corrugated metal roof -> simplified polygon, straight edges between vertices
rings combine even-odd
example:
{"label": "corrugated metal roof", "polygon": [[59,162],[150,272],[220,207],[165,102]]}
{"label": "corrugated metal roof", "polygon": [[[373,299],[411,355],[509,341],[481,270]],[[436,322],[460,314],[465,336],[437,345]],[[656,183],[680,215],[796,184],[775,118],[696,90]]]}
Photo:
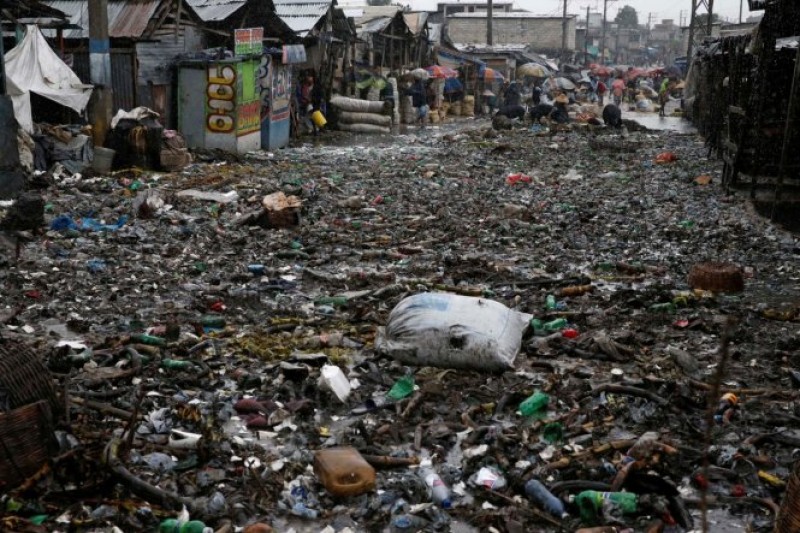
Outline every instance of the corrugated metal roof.
{"label": "corrugated metal roof", "polygon": [[393,18],[401,8],[398,6],[363,6],[359,8],[362,12],[361,16],[356,19],[355,24],[360,25],[370,20],[386,17]]}
{"label": "corrugated metal roof", "polygon": [[316,0],[274,0],[276,14],[297,34],[302,37],[315,27],[319,20],[325,16],[330,8],[332,3],[330,0],[326,1]]}
{"label": "corrugated metal roof", "polygon": [[204,22],[215,22],[222,21],[226,19],[241,8],[247,3],[246,0],[186,0],[187,2]]}
{"label": "corrugated metal roof", "polygon": [[415,35],[419,34],[423,29],[428,18],[428,12],[413,12],[411,13],[403,13],[404,20],[410,31]]}
{"label": "corrugated metal roof", "polygon": [[[141,0],[137,2],[122,0],[109,0],[108,7],[109,36],[115,38],[136,38],[141,37],[162,0]],[[71,23],[82,29],[72,29],[64,31],[64,37],[78,39],[89,38],[88,0],[43,0],[43,4],[65,13]]]}

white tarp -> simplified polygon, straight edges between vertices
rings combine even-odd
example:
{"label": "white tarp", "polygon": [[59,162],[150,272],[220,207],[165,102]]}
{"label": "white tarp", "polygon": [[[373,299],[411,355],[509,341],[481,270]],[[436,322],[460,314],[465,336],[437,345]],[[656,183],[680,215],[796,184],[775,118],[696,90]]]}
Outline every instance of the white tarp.
{"label": "white tarp", "polygon": [[5,55],[5,66],[7,77],[7,91],[12,100],[16,118],[22,128],[29,132],[33,132],[30,92],[34,93],[68,107],[80,113],[86,108],[92,92],[93,85],[83,84],[76,74],[62,61],[49,45],[36,25],[27,25],[25,38]]}

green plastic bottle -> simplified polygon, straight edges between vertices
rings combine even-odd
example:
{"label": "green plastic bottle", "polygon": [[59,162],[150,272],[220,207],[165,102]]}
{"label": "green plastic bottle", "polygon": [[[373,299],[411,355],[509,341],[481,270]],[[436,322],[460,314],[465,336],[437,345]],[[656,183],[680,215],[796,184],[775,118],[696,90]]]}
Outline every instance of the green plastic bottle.
{"label": "green plastic bottle", "polygon": [[535,318],[530,321],[530,325],[533,329],[536,334],[542,333],[544,330],[544,322],[540,319]]}
{"label": "green plastic bottle", "polygon": [[347,305],[347,296],[323,296],[315,299],[315,304],[320,305],[328,305],[336,307],[343,307]]}
{"label": "green plastic bottle", "polygon": [[602,516],[604,507],[610,506],[619,509],[622,514],[635,514],[638,510],[638,497],[635,493],[621,492],[604,492],[587,490],[580,493],[574,497],[574,501],[577,505],[579,509],[582,522],[588,525],[593,525],[598,523],[598,517]]}
{"label": "green plastic bottle", "polygon": [[553,332],[562,330],[568,325],[568,321],[564,318],[559,318],[543,324],[545,331]]}
{"label": "green plastic bottle", "polygon": [[673,313],[677,311],[677,307],[675,303],[671,302],[667,302],[665,303],[659,303],[650,305],[649,309],[650,311],[666,313]]}
{"label": "green plastic bottle", "polygon": [[193,520],[186,522],[182,522],[176,519],[166,519],[160,524],[159,533],[213,533],[213,529],[207,526],[202,522],[197,520]]}
{"label": "green plastic bottle", "polygon": [[545,415],[547,406],[550,400],[549,395],[540,391],[536,391],[533,395],[528,398],[521,403],[518,409],[523,416],[541,418]]}
{"label": "green plastic bottle", "polygon": [[131,340],[135,342],[147,345],[158,346],[166,346],[166,339],[156,336],[144,334],[131,334]]}
{"label": "green plastic bottle", "polygon": [[555,310],[557,305],[557,304],[555,296],[551,294],[546,297],[546,309],[551,310]]}
{"label": "green plastic bottle", "polygon": [[407,397],[413,393],[415,383],[413,377],[409,376],[405,376],[395,383],[387,394],[387,397],[392,400],[397,401]]}
{"label": "green plastic bottle", "polygon": [[163,359],[161,362],[161,367],[166,369],[173,370],[184,370],[193,368],[193,364],[189,361],[185,360],[167,359]]}
{"label": "green plastic bottle", "polygon": [[226,325],[226,320],[223,316],[219,315],[211,314],[201,316],[201,323],[204,328],[223,329]]}

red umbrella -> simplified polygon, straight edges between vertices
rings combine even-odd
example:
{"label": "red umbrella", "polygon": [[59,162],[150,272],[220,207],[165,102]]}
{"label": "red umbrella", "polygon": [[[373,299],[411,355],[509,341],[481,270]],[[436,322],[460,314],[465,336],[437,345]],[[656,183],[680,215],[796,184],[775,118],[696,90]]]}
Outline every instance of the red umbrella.
{"label": "red umbrella", "polygon": [[591,69],[594,74],[598,76],[604,77],[609,76],[613,74],[613,70],[605,66],[596,66],[596,68],[592,69]]}
{"label": "red umbrella", "polygon": [[638,77],[644,76],[647,74],[645,69],[634,67],[626,72],[626,78],[630,80],[630,79],[634,79]]}
{"label": "red umbrella", "polygon": [[489,68],[485,68],[483,75],[485,81],[504,81],[504,76],[499,72],[493,69]]}
{"label": "red umbrella", "polygon": [[452,68],[436,65],[432,65],[425,68],[431,78],[439,78],[443,79],[450,78],[454,78],[458,77],[458,72]]}

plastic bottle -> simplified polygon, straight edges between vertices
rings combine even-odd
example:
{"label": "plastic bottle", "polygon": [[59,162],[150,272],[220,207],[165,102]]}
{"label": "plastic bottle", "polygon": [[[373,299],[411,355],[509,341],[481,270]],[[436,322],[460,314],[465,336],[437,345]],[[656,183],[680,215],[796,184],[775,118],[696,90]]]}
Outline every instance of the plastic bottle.
{"label": "plastic bottle", "polygon": [[187,522],[183,522],[177,519],[167,519],[162,522],[159,527],[159,533],[213,533],[213,529],[206,526],[202,521],[192,520]]}
{"label": "plastic bottle", "polygon": [[191,361],[184,360],[168,359],[163,359],[161,362],[161,367],[170,370],[185,370],[193,368],[193,365]]}
{"label": "plastic bottle", "polygon": [[551,332],[558,331],[565,328],[568,324],[567,319],[563,318],[559,318],[543,324],[544,329]]}
{"label": "plastic bottle", "polygon": [[519,407],[519,410],[522,415],[526,417],[531,416],[543,416],[550,399],[548,394],[539,391],[537,391],[521,403]]}
{"label": "plastic bottle", "polygon": [[547,295],[546,300],[546,306],[545,304],[546,309],[551,310],[555,310],[557,305],[556,299],[554,295],[550,294],[551,295]]}
{"label": "plastic bottle", "polygon": [[131,335],[131,341],[138,343],[155,346],[166,346],[166,341],[164,338],[156,336],[144,334],[135,334]]}
{"label": "plastic bottle", "polygon": [[563,502],[555,496],[541,483],[538,480],[532,479],[525,484],[525,491],[527,496],[532,500],[538,503],[541,507],[554,516],[562,519],[568,516]]}
{"label": "plastic bottle", "polygon": [[201,323],[204,328],[220,329],[224,328],[226,324],[226,320],[223,316],[211,314],[201,316]]}
{"label": "plastic bottle", "polygon": [[418,475],[422,478],[425,483],[428,490],[429,496],[433,502],[446,509],[451,507],[450,493],[447,486],[433,467],[430,459],[424,459],[420,464],[418,471]]}
{"label": "plastic bottle", "polygon": [[261,264],[249,264],[247,267],[248,271],[255,276],[263,276],[266,271],[265,265]]}
{"label": "plastic bottle", "polygon": [[622,514],[633,514],[637,512],[638,508],[638,497],[635,493],[621,492],[602,492],[589,490],[583,491],[572,498],[579,508],[582,521],[588,524],[592,524],[596,523],[598,517],[602,515],[604,506],[613,506],[619,509]]}

